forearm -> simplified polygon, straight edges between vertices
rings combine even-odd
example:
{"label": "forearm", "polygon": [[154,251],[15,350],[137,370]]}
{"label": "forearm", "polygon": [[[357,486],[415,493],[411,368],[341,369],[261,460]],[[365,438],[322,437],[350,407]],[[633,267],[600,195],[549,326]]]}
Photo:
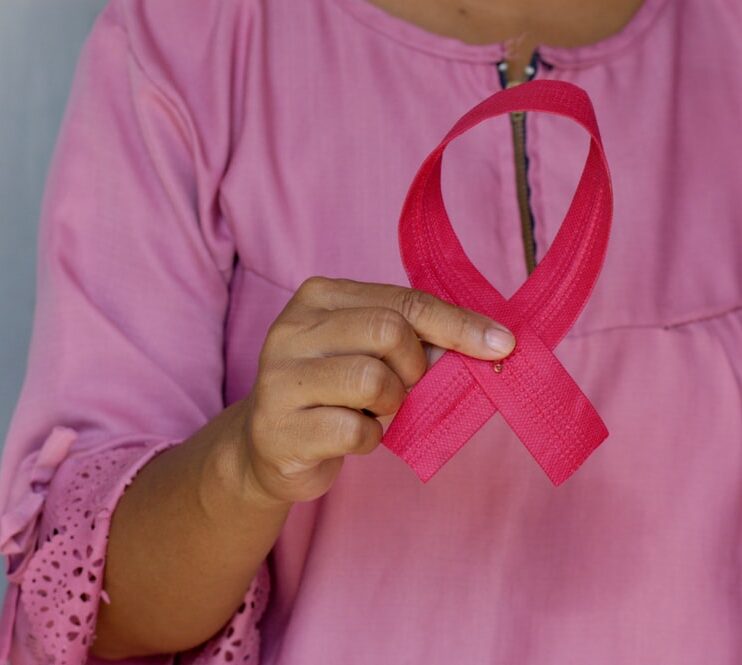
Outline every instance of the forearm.
{"label": "forearm", "polygon": [[253,483],[240,477],[240,458],[245,448],[244,402],[229,407],[186,441],[157,455],[141,469],[117,505],[111,520],[104,583],[112,604],[100,603],[97,624],[97,636],[90,653],[102,658],[118,658],[157,653],[171,653],[191,648],[211,637],[227,621],[240,604],[247,587],[273,545],[288,514],[290,504],[269,499]]}

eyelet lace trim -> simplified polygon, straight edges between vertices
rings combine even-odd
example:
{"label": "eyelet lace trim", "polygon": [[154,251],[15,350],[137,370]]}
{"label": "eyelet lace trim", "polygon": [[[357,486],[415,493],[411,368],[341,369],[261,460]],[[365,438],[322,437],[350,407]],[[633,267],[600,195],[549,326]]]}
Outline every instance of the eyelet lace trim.
{"label": "eyelet lace trim", "polygon": [[264,561],[249,587],[242,603],[225,627],[203,646],[191,651],[195,658],[186,657],[179,662],[185,665],[215,665],[224,663],[258,665],[260,657],[260,635],[257,623],[264,611],[269,597],[270,578],[267,566]]}
{"label": "eyelet lace trim", "polygon": [[[177,442],[170,441],[153,448],[125,447],[101,452],[75,460],[80,465],[64,488],[52,485],[41,524],[38,542],[42,544],[32,557],[23,578],[20,601],[31,628],[23,638],[25,648],[40,665],[81,665],[86,662],[88,651],[94,639],[94,630],[99,601],[111,602],[102,587],[105,555],[111,516],[116,503],[141,467],[154,455]],[[264,611],[270,586],[268,568],[264,562],[245,595],[244,602],[221,631],[205,644],[179,655],[176,661],[185,665],[209,665],[223,663],[259,663],[259,633],[256,623]],[[58,491],[63,497],[53,497]]]}

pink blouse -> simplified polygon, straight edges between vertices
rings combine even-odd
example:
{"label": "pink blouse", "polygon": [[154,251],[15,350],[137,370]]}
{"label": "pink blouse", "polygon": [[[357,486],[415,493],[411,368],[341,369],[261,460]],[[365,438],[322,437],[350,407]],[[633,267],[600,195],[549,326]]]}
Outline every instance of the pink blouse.
{"label": "pink blouse", "polygon": [[[315,501],[295,504],[276,544],[231,620],[209,641],[186,652],[126,661],[138,665],[243,663],[269,665],[423,664],[586,665],[737,663],[742,659],[742,146],[742,8],[737,0],[646,0],[623,31],[579,49],[540,47],[535,78],[568,80],[586,89],[594,102],[613,178],[616,209],[606,263],[591,300],[555,353],[601,414],[611,436],[566,483],[554,487],[498,414],[426,485],[383,446],[369,456],[350,456],[330,493]],[[10,583],[0,624],[0,659],[15,665],[103,663],[88,655],[98,603],[110,601],[102,584],[111,514],[126,485],[151,457],[186,438],[250,389],[265,332],[300,283],[313,274],[408,285],[397,249],[396,226],[404,195],[419,164],[463,113],[499,88],[503,44],[473,45],[426,31],[361,0],[111,0],[99,16],[82,51],[48,177],[40,221],[35,319],[26,377],[6,441],[0,473],[0,551],[6,555]],[[493,118],[456,140],[444,156],[443,191],[450,217],[471,259],[506,297],[526,278],[510,123]],[[527,171],[537,259],[544,255],[570,200],[588,147],[583,131],[563,118],[530,112],[526,117]]]}

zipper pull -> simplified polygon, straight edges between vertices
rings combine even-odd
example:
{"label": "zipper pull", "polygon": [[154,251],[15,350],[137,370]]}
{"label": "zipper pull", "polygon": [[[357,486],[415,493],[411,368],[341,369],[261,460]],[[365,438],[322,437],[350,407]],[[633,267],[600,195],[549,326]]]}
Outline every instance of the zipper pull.
{"label": "zipper pull", "polygon": [[509,67],[507,60],[503,60],[495,63],[499,74],[501,86],[503,89],[512,87],[521,83],[529,81],[533,79],[537,72],[539,62],[541,62],[538,49],[534,49],[530,62],[525,66],[523,71],[524,75],[523,79],[508,80],[507,74]]}

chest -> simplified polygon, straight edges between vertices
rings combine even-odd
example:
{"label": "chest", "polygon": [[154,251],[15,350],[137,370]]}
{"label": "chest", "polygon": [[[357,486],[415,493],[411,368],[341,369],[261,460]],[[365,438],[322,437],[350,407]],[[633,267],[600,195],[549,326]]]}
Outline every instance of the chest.
{"label": "chest", "polygon": [[[314,274],[407,285],[397,246],[397,223],[404,196],[420,163],[464,112],[501,87],[495,63],[449,62],[415,53],[401,63],[392,50],[381,49],[338,63],[332,43],[327,50],[271,65],[293,73],[252,99],[243,136],[221,190],[244,269],[281,289],[285,300],[306,277]],[[709,78],[707,64],[677,43],[659,41],[661,62],[673,64],[661,78],[640,76],[643,52],[599,66],[576,69],[540,69],[536,77],[567,79],[586,89],[594,103],[613,179],[615,212],[605,265],[592,297],[573,329],[574,334],[625,326],[675,326],[726,311],[742,304],[742,191],[738,186],[738,156],[742,151],[742,136],[733,131],[736,108],[742,108],[742,87],[727,85],[723,69]],[[528,276],[522,195],[524,182],[536,263],[544,255],[569,205],[587,150],[587,136],[569,121],[543,114],[528,114],[524,121],[523,154],[519,155],[507,117],[486,121],[452,143],[443,160],[442,187],[446,207],[464,248],[482,273],[505,295],[509,297]]]}

